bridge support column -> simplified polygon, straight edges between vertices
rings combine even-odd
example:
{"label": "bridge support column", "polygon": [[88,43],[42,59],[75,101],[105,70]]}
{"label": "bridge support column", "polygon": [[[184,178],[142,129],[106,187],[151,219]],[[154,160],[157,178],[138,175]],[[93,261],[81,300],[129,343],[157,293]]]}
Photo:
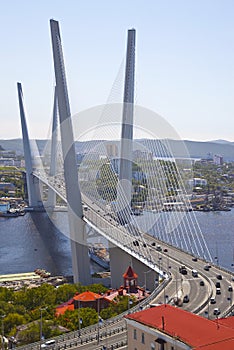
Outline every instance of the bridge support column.
{"label": "bridge support column", "polygon": [[[52,130],[51,151],[50,175],[50,176],[54,176],[56,175],[57,165],[57,156],[58,136],[58,126],[57,105],[57,99],[56,88],[55,86],[54,93],[53,116]],[[56,206],[56,194],[50,187],[48,190],[48,197],[47,201],[46,206],[52,209]]]}
{"label": "bridge support column", "polygon": [[133,129],[134,101],[134,85],[135,63],[135,29],[130,29],[132,30],[128,30],[127,53],[126,62],[125,79],[123,111],[122,120],[121,143],[120,167],[119,172],[119,181],[117,191],[117,211],[119,219],[122,224],[129,222],[131,217],[131,207],[132,185],[132,151]]}
{"label": "bridge support column", "polygon": [[158,274],[153,270],[149,272],[150,268],[145,265],[119,248],[112,245],[110,249],[109,248],[110,260],[111,282],[112,288],[119,288],[123,283],[123,275],[130,264],[138,276],[138,285],[142,287],[146,284],[147,290],[153,290],[155,287],[155,281],[158,277]]}
{"label": "bridge support column", "polygon": [[38,179],[37,179],[33,176],[33,172],[32,153],[29,138],[27,125],[23,100],[23,96],[22,85],[18,81],[17,86],[18,96],[20,115],[23,140],[24,155],[25,161],[26,173],[26,177],[28,197],[29,206],[36,208],[38,207],[42,207],[42,203],[40,194],[39,183]]}
{"label": "bridge support column", "polygon": [[59,27],[59,23],[54,20],[50,20],[50,24],[52,41],[52,45],[56,83],[56,92],[58,100],[58,105],[62,148],[64,167],[64,173],[66,188],[66,194],[68,206],[68,214],[71,245],[72,257],[72,264],[74,280],[75,283],[80,282],[83,284],[90,284],[91,280],[88,250],[85,234],[85,228],[83,220],[83,213],[80,190],[78,182],[78,171],[76,161],[75,147],[73,133],[71,116],[69,100],[66,79],[65,69]]}

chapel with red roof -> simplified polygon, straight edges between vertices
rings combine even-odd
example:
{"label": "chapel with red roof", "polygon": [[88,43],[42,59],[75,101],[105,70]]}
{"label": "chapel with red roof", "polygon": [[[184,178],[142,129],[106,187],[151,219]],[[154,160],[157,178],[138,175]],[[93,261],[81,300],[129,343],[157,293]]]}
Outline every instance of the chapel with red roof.
{"label": "chapel with red roof", "polygon": [[55,311],[56,316],[62,315],[63,314],[68,310],[74,311],[75,309],[88,307],[93,308],[98,312],[107,307],[108,307],[111,301],[105,296],[90,291],[86,291],[82,293],[76,293],[73,297],[73,298],[62,304],[56,307],[56,313]]}

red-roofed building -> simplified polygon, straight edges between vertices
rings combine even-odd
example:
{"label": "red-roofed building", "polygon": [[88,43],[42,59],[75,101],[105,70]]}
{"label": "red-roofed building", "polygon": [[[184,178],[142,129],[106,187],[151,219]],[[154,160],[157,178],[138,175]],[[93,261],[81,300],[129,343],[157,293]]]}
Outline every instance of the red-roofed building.
{"label": "red-roofed building", "polygon": [[124,281],[124,288],[130,293],[136,293],[137,289],[137,280],[138,276],[133,270],[131,266],[128,266],[127,270],[126,271],[123,275]]}
{"label": "red-roofed building", "polygon": [[56,307],[56,313],[55,311],[56,316],[58,316],[64,314],[66,310],[74,310],[80,308],[90,307],[95,309],[97,312],[109,306],[111,300],[110,300],[104,296],[101,295],[90,291],[85,291],[87,292],[80,293],[76,293],[73,298],[66,302]]}
{"label": "red-roofed building", "polygon": [[89,291],[84,292],[79,294],[78,293],[73,297],[75,308],[75,309],[85,307],[89,307],[94,308],[97,312],[98,310],[100,311],[105,308],[109,306],[110,302],[110,300],[106,298],[106,297],[96,293]]}
{"label": "red-roofed building", "polygon": [[210,320],[167,304],[164,304],[126,316],[128,332],[128,350],[141,350],[145,349],[156,350],[179,350],[185,349],[218,350],[234,350],[234,317],[225,318],[225,319]]}

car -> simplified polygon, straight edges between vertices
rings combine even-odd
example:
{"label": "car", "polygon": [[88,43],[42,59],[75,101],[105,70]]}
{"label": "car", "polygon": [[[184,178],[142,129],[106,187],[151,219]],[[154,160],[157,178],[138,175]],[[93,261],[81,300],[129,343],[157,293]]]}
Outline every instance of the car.
{"label": "car", "polygon": [[214,316],[215,314],[216,316],[220,314],[220,309],[219,308],[215,308],[213,312]]}
{"label": "car", "polygon": [[216,294],[219,295],[221,294],[221,289],[220,288],[216,288]]}
{"label": "car", "polygon": [[210,268],[209,265],[205,265],[204,268],[204,270],[209,271]]}
{"label": "car", "polygon": [[234,291],[233,290],[232,286],[230,285],[229,284],[228,291],[230,292]]}
{"label": "car", "polygon": [[216,302],[215,298],[213,297],[210,298],[210,303],[213,304],[217,303]]}
{"label": "car", "polygon": [[45,348],[55,344],[55,340],[53,339],[46,341],[45,343],[41,345],[41,348]]}
{"label": "car", "polygon": [[217,279],[222,280],[222,274],[221,276],[220,274],[216,276]]}
{"label": "car", "polygon": [[189,296],[187,295],[185,295],[183,299],[184,304],[185,303],[188,303],[189,301]]}
{"label": "car", "polygon": [[216,288],[220,288],[221,287],[220,282],[217,281],[215,284]]}
{"label": "car", "polygon": [[168,252],[168,249],[166,248],[164,248],[164,252]]}
{"label": "car", "polygon": [[194,277],[198,277],[198,273],[197,270],[193,269],[192,272],[192,276]]}
{"label": "car", "polygon": [[194,258],[193,256],[192,261],[197,262],[197,258],[195,256]]}
{"label": "car", "polygon": [[200,282],[200,286],[204,286],[204,281],[202,279]]}
{"label": "car", "polygon": [[187,274],[187,270],[185,266],[186,265],[181,265],[179,268],[179,272],[183,274]]}
{"label": "car", "polygon": [[181,274],[186,275],[187,275],[187,270],[185,269],[184,268],[181,272]]}

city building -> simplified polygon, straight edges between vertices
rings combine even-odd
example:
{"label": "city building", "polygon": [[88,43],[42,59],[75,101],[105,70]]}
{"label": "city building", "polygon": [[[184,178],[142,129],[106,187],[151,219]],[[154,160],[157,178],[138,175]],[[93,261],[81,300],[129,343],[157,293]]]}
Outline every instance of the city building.
{"label": "city building", "polygon": [[226,318],[211,320],[194,314],[179,308],[167,304],[163,304],[158,306],[128,315],[126,316],[128,340],[128,350],[183,350],[188,349],[221,350],[229,350],[234,349],[234,316]]}
{"label": "city building", "polygon": [[202,178],[192,178],[194,179],[189,179],[188,181],[188,185],[191,187],[195,187],[206,186],[207,184],[207,180]]}
{"label": "city building", "polygon": [[215,165],[223,165],[223,156],[219,155],[214,155],[213,160]]}
{"label": "city building", "polygon": [[62,304],[56,307],[56,313],[55,311],[56,316],[62,315],[63,314],[68,310],[74,311],[75,309],[88,307],[93,308],[97,311],[100,311],[105,308],[108,307],[111,301],[110,299],[103,295],[89,291],[85,291],[87,292],[80,293],[76,293],[73,297],[73,298]]}

